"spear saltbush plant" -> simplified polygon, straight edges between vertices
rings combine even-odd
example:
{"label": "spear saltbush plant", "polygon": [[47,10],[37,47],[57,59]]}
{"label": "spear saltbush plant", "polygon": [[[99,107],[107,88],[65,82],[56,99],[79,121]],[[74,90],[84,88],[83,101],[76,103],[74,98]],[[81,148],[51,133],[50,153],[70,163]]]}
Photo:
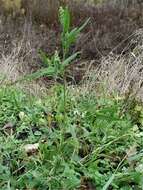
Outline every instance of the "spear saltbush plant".
{"label": "spear saltbush plant", "polygon": [[66,8],[60,7],[59,10],[59,19],[62,29],[61,37],[62,51],[62,56],[60,56],[58,51],[56,50],[53,56],[52,57],[48,57],[48,55],[42,51],[40,49],[40,56],[46,68],[43,68],[32,74],[28,76],[26,76],[26,79],[31,80],[36,79],[42,77],[52,77],[55,79],[62,79],[63,81],[63,96],[64,112],[65,114],[66,108],[66,89],[67,89],[65,73],[66,69],[77,57],[80,53],[81,52],[77,52],[71,55],[69,53],[70,48],[73,43],[75,43],[79,36],[81,31],[83,30],[88,23],[89,21],[89,19],[80,27],[73,28],[71,31],[71,20],[69,11],[67,7]]}

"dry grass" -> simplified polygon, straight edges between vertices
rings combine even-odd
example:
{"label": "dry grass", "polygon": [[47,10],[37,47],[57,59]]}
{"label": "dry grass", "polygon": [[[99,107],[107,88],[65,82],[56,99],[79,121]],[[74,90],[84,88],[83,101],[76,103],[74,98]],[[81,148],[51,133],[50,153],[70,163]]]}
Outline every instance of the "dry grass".
{"label": "dry grass", "polygon": [[[21,48],[23,48],[22,44],[21,43],[16,47],[15,47],[9,55],[5,55],[3,54],[0,60],[0,84],[3,85],[7,84],[12,83],[18,80],[23,76],[25,76],[28,72],[29,74],[29,68],[26,62],[24,61],[25,57],[21,55],[20,54]],[[40,80],[38,81],[33,81],[28,83],[23,81],[22,83],[16,83],[15,85],[29,93],[34,95],[39,96],[43,95],[47,90],[45,84]],[[31,53],[30,51],[29,53]],[[28,54],[27,55],[28,57]]]}
{"label": "dry grass", "polygon": [[[38,69],[38,63],[40,62],[37,51],[38,44],[38,40],[35,40],[36,36],[35,32],[31,26],[30,23],[26,22],[26,24],[22,27],[21,25],[19,29],[23,31],[23,33],[20,37],[16,34],[12,25],[10,30],[7,30],[7,33],[3,35],[2,30],[1,33],[1,42],[0,53],[0,84],[3,85],[9,83],[13,83],[21,78],[26,75],[33,72],[33,71]],[[37,81],[33,81],[28,83],[24,82],[15,84],[20,88],[21,88],[25,90],[29,93],[36,95],[42,95],[42,94],[47,92],[46,86],[41,79]],[[5,28],[4,31],[7,27],[5,24]],[[10,32],[13,31],[13,33]],[[39,45],[41,45],[40,42]]]}
{"label": "dry grass", "polygon": [[[86,65],[86,69],[90,65],[99,66],[99,68],[93,71],[90,70],[90,76],[87,77],[92,79],[88,81],[88,85],[85,84],[85,92],[88,88],[95,89],[91,86],[98,83],[103,84],[106,80],[106,87],[110,93],[115,90],[122,94],[127,93],[129,89],[133,89],[133,93],[139,94],[136,96],[141,96],[142,82],[142,72],[141,70],[142,66],[141,62],[143,57],[141,49],[142,48],[142,44],[134,41],[141,41],[137,39],[142,37],[142,31],[138,32],[133,36],[134,30],[139,29],[143,23],[143,18],[142,5],[137,3],[137,0],[131,0],[130,3],[126,0],[119,4],[117,0],[105,1],[105,4],[101,6],[92,6],[86,3],[73,3],[73,1],[68,1],[68,4],[70,8],[73,20],[73,25],[77,25],[87,18],[91,16],[91,22],[88,28],[81,36],[77,43],[71,51],[81,50],[82,52],[81,60],[74,64],[72,71],[75,77],[75,82],[81,80],[82,71],[78,68],[82,65]],[[60,43],[59,39],[60,29],[57,20],[57,10],[60,3],[67,3],[67,1],[58,1],[43,0],[42,4],[40,0],[22,0],[22,8],[27,9],[25,18],[19,17],[13,19],[9,17],[5,20],[1,14],[0,33],[0,71],[7,80],[14,81],[25,74],[30,73],[36,70],[41,66],[41,62],[38,56],[38,49],[42,49],[50,56],[56,48],[60,50]],[[36,91],[41,91],[37,88],[36,86]],[[53,7],[51,10],[49,6]],[[108,53],[112,51],[113,54]]]}
{"label": "dry grass", "polygon": [[[124,0],[120,3],[115,0],[103,0],[106,2],[98,6],[92,5],[85,3],[87,1],[79,1],[76,4],[74,0],[53,0],[55,1],[47,0],[39,0],[21,0],[21,8],[25,10],[25,15],[19,15],[14,18],[9,18],[13,24],[17,23],[14,28],[20,27],[19,24],[23,18],[25,16],[28,22],[32,22],[32,24],[35,28],[35,33],[40,32],[42,33],[37,36],[38,43],[41,35],[49,36],[49,29],[54,31],[55,35],[55,39],[53,38],[49,40],[50,44],[46,41],[44,45],[44,50],[49,53],[48,49],[52,47],[55,42],[59,40],[58,36],[60,31],[59,22],[57,17],[58,15],[58,7],[63,4],[67,3],[70,9],[72,16],[72,22],[74,26],[78,25],[84,22],[87,18],[91,17],[91,21],[86,30],[76,45],[73,49],[82,50],[82,59],[98,59],[107,54],[122,41],[126,39],[136,30],[143,26],[143,21],[143,10],[142,12],[143,5],[136,0]],[[117,47],[115,53],[121,53],[128,42],[127,39],[122,45]],[[45,27],[46,29],[40,31],[39,27]],[[0,10],[1,14],[4,11]],[[17,34],[19,31],[17,28]],[[5,21],[3,24],[5,25]],[[13,31],[10,32],[13,33]],[[60,46],[57,47],[60,48]]]}
{"label": "dry grass", "polygon": [[101,64],[96,69],[94,68],[86,73],[85,80],[84,80],[80,90],[78,91],[87,93],[85,92],[95,91],[96,94],[101,93],[105,93],[109,95],[116,93],[119,95],[128,95],[133,96],[137,99],[143,102],[143,30],[141,29],[137,31],[131,37],[130,45],[136,44],[135,48],[130,52],[126,55],[122,54],[118,55],[113,54],[112,52],[107,56],[103,57],[101,60]]}
{"label": "dry grass", "polygon": [[0,72],[4,77],[5,75],[4,79],[5,78],[9,81],[14,81],[18,79],[18,78],[26,73],[26,69],[24,61],[24,56],[20,55],[21,51],[23,47],[23,46],[22,42],[21,42],[17,44],[15,48],[13,48],[11,52],[9,54],[5,55],[5,54],[0,55],[2,56],[0,60]]}

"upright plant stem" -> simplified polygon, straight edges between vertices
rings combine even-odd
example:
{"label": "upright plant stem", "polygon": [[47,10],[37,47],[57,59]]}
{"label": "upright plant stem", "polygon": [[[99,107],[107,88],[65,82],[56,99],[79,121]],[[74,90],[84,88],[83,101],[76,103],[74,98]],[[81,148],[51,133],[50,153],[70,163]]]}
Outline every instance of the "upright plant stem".
{"label": "upright plant stem", "polygon": [[63,137],[65,132],[66,122],[66,79],[65,74],[64,72],[63,79],[63,104],[64,108],[63,112],[64,110],[63,121],[63,125],[61,125],[61,129],[60,142],[60,144],[61,148],[64,141],[64,138]]}
{"label": "upright plant stem", "polygon": [[64,81],[64,87],[63,85],[64,89],[63,87],[64,93],[63,99],[64,107],[64,123],[65,125],[66,117],[66,81],[65,72],[64,74],[64,78],[62,79],[64,79],[63,83]]}
{"label": "upright plant stem", "polygon": [[[65,72],[64,70],[63,77],[63,81],[64,85],[63,86],[64,94],[63,98],[64,110],[64,127],[66,123],[66,79]],[[62,43],[63,41],[62,46],[63,52],[63,56],[62,60],[64,61],[66,58],[66,49],[64,45],[64,43],[66,39],[65,40],[65,35],[66,34],[62,33]]]}

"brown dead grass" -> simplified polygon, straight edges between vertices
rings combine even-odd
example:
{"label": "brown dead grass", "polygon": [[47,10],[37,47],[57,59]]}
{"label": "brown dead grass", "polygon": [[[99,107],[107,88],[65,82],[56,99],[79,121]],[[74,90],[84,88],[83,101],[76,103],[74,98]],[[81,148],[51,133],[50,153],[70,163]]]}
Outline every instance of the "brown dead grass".
{"label": "brown dead grass", "polygon": [[[38,55],[38,51],[37,48],[41,46],[42,46],[43,40],[40,40],[44,37],[40,36],[38,39],[36,38],[37,34],[35,33],[35,29],[33,28],[31,24],[26,21],[24,25],[21,24],[18,31],[11,22],[8,24],[4,25],[1,31],[0,40],[1,40],[0,53],[0,84],[6,84],[13,83],[18,80],[24,76],[33,72],[40,68],[41,63]],[[33,81],[28,83],[24,82],[15,84],[19,87],[26,90],[28,92],[35,95],[42,95],[42,94],[47,92],[47,91],[45,83],[41,80],[36,80],[38,81]],[[6,33],[2,32],[4,31],[8,31]],[[47,41],[49,37],[48,35],[47,39]]]}
{"label": "brown dead grass", "polygon": [[[60,49],[60,30],[59,23],[57,19],[58,11],[58,7],[64,3],[67,3],[70,9],[72,16],[72,23],[75,27],[80,24],[85,20],[90,17],[91,19],[90,23],[87,28],[81,35],[75,46],[72,47],[71,52],[82,50],[81,58],[70,68],[76,83],[80,81],[85,71],[91,64],[95,67],[99,66],[100,70],[96,70],[96,73],[90,71],[90,75],[95,74],[100,84],[105,80],[110,82],[106,83],[108,91],[116,90],[122,93],[126,93],[133,82],[133,89],[141,88],[140,84],[142,80],[141,72],[139,72],[141,65],[139,61],[138,64],[133,64],[139,60],[141,60],[142,54],[139,56],[134,53],[134,50],[141,47],[138,42],[138,35],[134,35],[135,31],[139,30],[143,25],[143,4],[138,2],[137,0],[131,0],[129,1],[125,0],[121,2],[114,0],[109,0],[102,4],[92,5],[87,3],[70,1],[65,2],[56,0],[23,0],[20,9],[26,10],[20,14],[5,14],[3,10],[0,15],[0,71],[9,80],[15,81],[22,76],[37,70],[42,65],[38,55],[38,49],[41,49],[49,55],[53,53],[55,49]],[[134,38],[134,44],[129,42]],[[0,3],[0,11],[3,9]],[[95,77],[92,76],[92,80],[95,81]]]}
{"label": "brown dead grass", "polygon": [[[120,54],[127,45],[128,41],[128,37],[136,30],[143,26],[143,3],[138,2],[138,0],[124,0],[121,2],[114,0],[104,0],[104,3],[97,5],[91,5],[86,3],[82,3],[85,1],[79,1],[78,3],[73,0],[68,1],[60,0],[21,0],[21,9],[24,9],[24,15],[20,15],[8,16],[1,15],[1,19],[4,26],[8,21],[13,22],[16,29],[18,26],[17,33],[19,33],[20,22],[24,22],[25,18],[35,26],[35,34],[39,31],[40,26],[44,28],[39,35],[38,38],[45,32],[44,36],[48,36],[48,29],[55,31],[56,34],[55,39],[49,39],[55,43],[58,38],[60,30],[58,18],[58,9],[60,5],[66,4],[69,6],[72,16],[72,23],[74,27],[84,22],[89,16],[91,19],[90,23],[82,35],[77,44],[73,47],[72,51],[78,50],[82,50],[82,59],[98,59],[107,54],[114,49],[114,52]],[[47,46],[45,41],[45,46],[44,50],[46,49],[47,53],[49,53],[48,49],[52,47],[47,44]],[[1,6],[1,13],[4,12]],[[124,43],[119,43],[124,40]]]}
{"label": "brown dead grass", "polygon": [[94,68],[88,71],[85,76],[84,80],[81,86],[77,91],[82,92],[82,94],[86,93],[95,92],[95,95],[100,94],[107,94],[105,95],[117,94],[120,96],[130,96],[134,97],[138,100],[143,102],[143,30],[141,29],[137,31],[132,36],[130,40],[130,45],[134,44],[135,43],[137,44],[135,48],[126,55],[121,54],[119,55],[113,54],[112,52],[108,55],[104,57],[102,57],[101,64],[96,69]]}

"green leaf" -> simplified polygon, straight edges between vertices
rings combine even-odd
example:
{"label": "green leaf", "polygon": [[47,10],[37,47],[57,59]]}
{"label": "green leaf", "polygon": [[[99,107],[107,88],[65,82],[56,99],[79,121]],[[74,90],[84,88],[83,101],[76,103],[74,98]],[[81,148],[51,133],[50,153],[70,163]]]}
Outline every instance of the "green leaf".
{"label": "green leaf", "polygon": [[63,28],[63,32],[65,33],[69,31],[70,25],[70,15],[67,7],[64,9],[61,7],[60,6],[59,13],[60,22]]}
{"label": "green leaf", "polygon": [[43,62],[45,66],[50,66],[51,62],[51,60],[47,57],[46,53],[44,53],[41,49],[39,53],[41,59]]}
{"label": "green leaf", "polygon": [[56,50],[55,53],[53,57],[52,64],[55,68],[56,70],[60,70],[59,69],[61,65],[61,61],[59,55],[59,54]]}
{"label": "green leaf", "polygon": [[20,80],[20,81],[27,80],[31,80],[38,79],[38,78],[47,76],[48,77],[53,77],[56,73],[55,68],[54,67],[50,67],[48,68],[43,68],[34,73],[27,75],[21,79]]}
{"label": "green leaf", "polygon": [[77,28],[74,28],[74,29],[69,32],[71,33],[66,33],[65,38],[66,42],[68,45],[69,46],[76,41],[77,38],[80,33]]}
{"label": "green leaf", "polygon": [[113,174],[109,179],[102,189],[103,190],[108,190],[108,189],[115,177],[115,174]]}
{"label": "green leaf", "polygon": [[63,61],[62,65],[65,67],[69,65],[80,53],[81,52],[76,52],[76,53],[70,56],[65,60]]}
{"label": "green leaf", "polygon": [[80,33],[88,23],[90,19],[88,19],[81,27],[77,28],[75,28],[68,33],[68,31],[65,35],[66,44],[67,42],[69,46],[73,43],[74,43],[78,37]]}
{"label": "green leaf", "polygon": [[143,153],[139,153],[139,154],[132,156],[127,159],[130,161],[134,161],[139,159],[143,157]]}
{"label": "green leaf", "polygon": [[82,26],[78,28],[78,32],[81,32],[83,30],[90,20],[90,18],[88,18]]}
{"label": "green leaf", "polygon": [[81,52],[76,52],[76,53],[70,56],[65,60],[63,61],[60,67],[60,73],[59,71],[60,75],[63,75],[64,72],[66,67],[74,60],[75,60],[75,59],[80,53]]}

